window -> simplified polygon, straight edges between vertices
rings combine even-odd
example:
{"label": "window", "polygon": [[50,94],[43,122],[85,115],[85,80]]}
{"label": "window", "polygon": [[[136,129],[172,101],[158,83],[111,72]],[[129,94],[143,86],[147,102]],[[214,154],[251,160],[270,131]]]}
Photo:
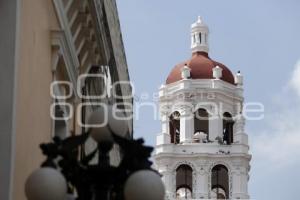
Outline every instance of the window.
{"label": "window", "polygon": [[192,174],[193,170],[192,169],[189,165],[183,164],[184,165],[180,165],[176,170],[176,195],[177,199],[188,199],[192,198]]}
{"label": "window", "polygon": [[201,41],[202,37],[201,39],[201,33],[199,33],[199,42],[201,45]]}
{"label": "window", "polygon": [[[64,118],[64,112],[61,107],[61,106],[57,104],[54,109],[55,109],[54,113],[55,117],[54,122],[54,136],[56,136],[62,139],[65,139],[63,138],[67,137],[68,132],[67,128],[67,124],[66,120],[62,119]],[[59,101],[55,100],[56,103],[59,103],[57,102]]]}
{"label": "window", "polygon": [[196,36],[197,35],[193,34],[193,43],[196,43]]}
{"label": "window", "polygon": [[180,143],[180,113],[178,111],[174,111],[176,112],[172,113],[169,119],[170,134],[171,138],[171,143],[177,144]]}
{"label": "window", "polygon": [[207,139],[208,141],[209,133],[209,116],[208,112],[204,109],[201,108],[197,110],[194,115],[194,128],[195,134],[203,132],[202,133],[203,135],[203,133],[207,135]]}
{"label": "window", "polygon": [[212,186],[211,191],[211,195],[212,199],[228,199],[229,197],[229,184],[228,169],[223,165],[217,165],[212,169],[211,180],[211,184]]}
{"label": "window", "polygon": [[223,115],[223,140],[224,144],[226,144],[231,145],[229,144],[233,143],[233,126],[234,122],[231,114],[227,112],[226,111]]}

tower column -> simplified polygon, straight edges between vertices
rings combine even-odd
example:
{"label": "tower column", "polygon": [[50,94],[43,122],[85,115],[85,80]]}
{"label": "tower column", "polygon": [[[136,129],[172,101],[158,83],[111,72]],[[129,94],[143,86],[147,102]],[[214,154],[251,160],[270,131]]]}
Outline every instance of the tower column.
{"label": "tower column", "polygon": [[246,134],[244,129],[245,125],[245,121],[244,117],[240,114],[237,118],[237,119],[234,125],[234,142],[241,143],[239,144],[244,144],[248,145],[248,138],[247,134]]}
{"label": "tower column", "polygon": [[183,109],[185,110],[181,112],[180,121],[180,142],[183,143],[189,143],[193,142],[194,126],[194,118],[192,113],[190,109],[186,108],[187,109]]}
{"label": "tower column", "polygon": [[175,178],[174,177],[173,173],[169,170],[165,170],[167,171],[163,171],[159,172],[162,174],[162,179],[164,183],[165,187],[165,199],[173,199],[174,189],[173,187]]}
{"label": "tower column", "polygon": [[216,137],[222,137],[223,129],[222,131],[223,127],[223,122],[221,118],[218,113],[217,113],[211,116],[209,122],[210,122],[209,125],[209,140],[214,141],[215,141]]}
{"label": "tower column", "polygon": [[169,119],[167,115],[165,114],[163,114],[161,118],[162,128],[162,133],[167,134],[169,133]]}
{"label": "tower column", "polygon": [[169,118],[166,113],[165,113],[161,115],[162,128],[162,132],[157,136],[157,145],[164,144],[169,144],[171,143],[171,139],[169,129]]}
{"label": "tower column", "polygon": [[249,199],[248,191],[247,187],[248,181],[248,173],[243,171],[244,170],[237,170],[233,172],[232,173],[232,198],[235,199]]}
{"label": "tower column", "polygon": [[208,199],[209,190],[208,185],[209,178],[209,174],[205,169],[201,167],[199,171],[198,171],[196,176],[197,180],[197,183],[195,189],[195,199]]}

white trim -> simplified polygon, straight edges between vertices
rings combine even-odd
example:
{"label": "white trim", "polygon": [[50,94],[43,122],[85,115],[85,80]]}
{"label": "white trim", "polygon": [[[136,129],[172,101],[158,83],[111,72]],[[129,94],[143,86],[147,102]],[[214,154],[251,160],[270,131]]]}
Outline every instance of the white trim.
{"label": "white trim", "polygon": [[72,27],[74,23],[75,22],[77,17],[79,13],[79,12],[77,9],[71,18],[69,22],[69,26]]}
{"label": "white trim", "polygon": [[[62,55],[65,63],[67,73],[68,73],[69,78],[72,83],[74,87],[73,88],[77,85],[77,74],[75,64],[77,63],[78,59],[75,61],[73,56],[71,56],[72,52],[70,52],[70,49],[68,45],[64,31],[52,31],[52,45],[53,47],[57,47],[59,48],[59,52],[56,52]],[[77,96],[76,90],[74,89],[74,94]],[[54,66],[54,62],[52,65],[55,70],[56,68],[56,66]]]}
{"label": "white trim", "polygon": [[85,40],[87,39],[83,38],[80,43],[76,52],[77,55],[79,55],[86,41]]}
{"label": "white trim", "polygon": [[78,58],[76,52],[75,46],[73,42],[73,38],[71,32],[66,14],[63,4],[61,0],[53,0],[56,10],[57,16],[58,16],[61,27],[64,33],[65,38],[69,53],[72,58],[71,60],[72,60],[74,68],[76,69],[80,66]]}
{"label": "white trim", "polygon": [[65,7],[65,11],[68,12],[74,2],[74,0],[68,0],[68,2],[66,6]]}
{"label": "white trim", "polygon": [[84,65],[88,58],[89,54],[88,50],[87,52],[86,50],[82,57],[81,62],[82,65]]}
{"label": "white trim", "polygon": [[[73,39],[74,43],[75,43],[75,42],[78,38],[77,37],[79,36],[82,29],[82,24],[80,23],[75,31]],[[77,54],[78,56],[78,53]]]}
{"label": "white trim", "polygon": [[61,55],[59,51],[59,47],[52,47],[52,60],[51,58],[52,71],[54,72],[56,71],[59,60],[59,59]]}

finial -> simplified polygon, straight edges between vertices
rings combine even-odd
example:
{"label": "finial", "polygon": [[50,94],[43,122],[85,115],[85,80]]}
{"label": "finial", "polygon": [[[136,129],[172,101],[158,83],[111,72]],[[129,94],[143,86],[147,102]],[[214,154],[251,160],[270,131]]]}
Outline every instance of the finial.
{"label": "finial", "polygon": [[202,19],[201,16],[198,16],[198,20],[197,21],[198,23],[202,23]]}
{"label": "finial", "polygon": [[184,79],[189,79],[191,75],[191,73],[190,75],[191,70],[186,63],[183,68],[181,70],[181,77]]}
{"label": "finial", "polygon": [[215,66],[213,69],[213,77],[216,79],[220,79],[222,77],[222,73],[223,69],[218,66]]}
{"label": "finial", "polygon": [[240,69],[235,76],[235,84],[239,85],[237,86],[242,86],[243,84],[243,74],[242,76]]}
{"label": "finial", "polygon": [[200,52],[204,52],[208,53],[209,49],[208,42],[208,36],[209,32],[208,27],[203,21],[201,16],[198,16],[197,20],[191,25],[191,45],[192,53]]}

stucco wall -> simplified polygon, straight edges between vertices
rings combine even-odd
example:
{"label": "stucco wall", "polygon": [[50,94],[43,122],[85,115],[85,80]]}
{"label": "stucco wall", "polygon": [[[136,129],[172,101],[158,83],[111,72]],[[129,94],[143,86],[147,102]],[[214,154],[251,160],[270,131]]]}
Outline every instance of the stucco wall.
{"label": "stucco wall", "polygon": [[42,0],[24,0],[20,2],[20,24],[18,58],[17,88],[16,105],[16,128],[15,151],[15,161],[13,189],[13,200],[25,200],[24,190],[24,186],[26,179],[33,170],[39,167],[42,161],[43,157],[39,148],[39,144],[50,140],[52,123],[50,117],[50,109],[51,99],[49,89],[52,80],[51,63],[51,47],[50,36],[51,30],[57,28],[56,17],[53,9],[52,0],[40,1]]}

